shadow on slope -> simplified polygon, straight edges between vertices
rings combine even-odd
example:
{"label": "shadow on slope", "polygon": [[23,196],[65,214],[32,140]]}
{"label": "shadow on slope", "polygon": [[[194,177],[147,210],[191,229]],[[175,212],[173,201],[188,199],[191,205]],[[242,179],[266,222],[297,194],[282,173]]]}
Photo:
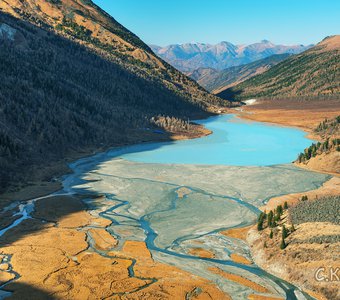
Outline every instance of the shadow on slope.
{"label": "shadow on slope", "polygon": [[44,166],[47,160],[58,161],[71,153],[88,152],[99,148],[103,149],[113,145],[128,144],[154,138],[145,129],[146,127],[157,128],[150,120],[153,116],[167,115],[182,119],[202,117],[207,115],[201,102],[192,98],[179,87],[170,89],[169,84],[152,75],[154,71],[151,66],[146,75],[140,72],[138,76],[128,68],[124,68],[115,62],[118,58],[113,53],[110,59],[100,56],[91,49],[27,22],[15,18],[0,12],[0,24],[4,24],[16,33],[13,37],[2,35],[0,45],[0,79],[1,83],[0,104],[0,188],[7,188],[11,182],[41,180],[41,174],[36,166]]}
{"label": "shadow on slope", "polygon": [[[58,298],[47,292],[37,288],[24,283],[13,282],[6,286],[5,290],[10,292],[15,291],[11,296],[11,299],[30,300],[34,299],[35,300],[54,300],[58,299]],[[0,296],[1,298],[1,293]]]}

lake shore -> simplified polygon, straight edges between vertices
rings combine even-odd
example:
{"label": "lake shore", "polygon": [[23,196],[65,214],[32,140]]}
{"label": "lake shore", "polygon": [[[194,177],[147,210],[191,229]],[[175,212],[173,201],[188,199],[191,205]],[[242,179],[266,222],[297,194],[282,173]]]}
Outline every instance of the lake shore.
{"label": "lake shore", "polygon": [[[243,118],[256,121],[282,125],[284,126],[295,127],[299,128],[305,131],[309,134],[311,134],[315,127],[326,118],[330,119],[339,115],[340,107],[340,98],[337,100],[329,100],[325,101],[321,100],[310,100],[300,101],[296,99],[292,100],[288,99],[274,100],[258,100],[251,105],[243,106],[241,110],[237,111],[238,115]],[[310,135],[310,138],[315,138],[318,136]]]}
{"label": "lake shore", "polygon": [[[62,187],[60,179],[63,175],[71,173],[68,164],[79,159],[112,149],[137,144],[155,142],[177,141],[182,140],[199,138],[205,136],[210,135],[212,132],[201,125],[193,123],[192,126],[191,131],[178,131],[159,133],[148,130],[149,131],[144,130],[142,133],[134,131],[129,135],[129,141],[126,143],[118,143],[108,146],[102,146],[95,148],[85,149],[81,152],[72,152],[62,159],[50,162],[46,165],[42,166],[36,166],[32,172],[31,180],[27,182],[20,182],[12,183],[8,191],[4,193],[0,194],[0,220],[3,219],[1,213],[2,209],[14,202],[19,201],[24,201],[48,195],[61,189]],[[2,225],[0,221],[0,230]]]}
{"label": "lake shore", "polygon": [[[340,98],[337,100],[309,100],[301,101],[297,99],[265,100],[259,100],[254,103],[243,107],[237,110],[237,115],[242,118],[257,121],[280,125],[282,126],[295,127],[304,130],[307,134],[308,138],[318,141],[322,141],[324,139],[313,131],[318,125],[326,119],[331,119],[336,117],[339,115],[340,107]],[[307,164],[295,162],[294,164],[299,167],[315,171],[322,172],[333,175],[339,176],[340,164],[340,152],[335,151],[327,155],[323,154],[309,160]]]}

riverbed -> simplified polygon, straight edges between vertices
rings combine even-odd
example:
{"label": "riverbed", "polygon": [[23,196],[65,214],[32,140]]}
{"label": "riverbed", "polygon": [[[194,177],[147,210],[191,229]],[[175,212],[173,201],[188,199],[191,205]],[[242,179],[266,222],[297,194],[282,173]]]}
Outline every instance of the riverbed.
{"label": "riverbed", "polygon": [[[91,193],[104,195],[103,201],[96,201],[96,211],[100,207],[100,215],[114,221],[108,230],[119,239],[122,246],[125,240],[145,240],[154,258],[164,263],[171,264],[195,274],[212,280],[223,290],[235,299],[244,299],[253,291],[249,288],[228,280],[210,271],[215,266],[226,272],[242,276],[267,288],[271,294],[295,299],[294,287],[266,273],[254,265],[247,266],[233,262],[230,257],[233,252],[251,260],[249,249],[243,241],[230,238],[221,234],[221,230],[248,225],[255,222],[261,206],[269,199],[275,196],[314,189],[327,180],[329,176],[299,169],[288,163],[295,159],[296,154],[311,143],[300,130],[244,121],[230,115],[210,118],[199,122],[214,132],[209,136],[193,140],[138,145],[113,150],[92,158],[81,160],[71,165],[75,173],[65,180],[65,189],[77,193]],[[189,253],[198,247],[212,253],[211,258],[200,258]]]}
{"label": "riverbed", "polygon": [[[292,193],[306,191],[317,188],[330,178],[328,175],[302,170],[290,164],[301,151],[311,143],[300,130],[269,125],[263,123],[243,121],[231,115],[224,115],[197,122],[214,131],[211,135],[198,139],[165,143],[154,143],[137,145],[116,149],[80,160],[70,165],[74,173],[63,177],[63,190],[55,194],[72,194],[86,196],[86,202],[92,214],[111,220],[112,224],[106,230],[119,241],[117,249],[121,249],[125,241],[144,241],[156,261],[169,264],[212,281],[222,290],[234,299],[245,299],[251,294],[282,297],[288,299],[311,299],[295,287],[267,273],[256,266],[252,261],[249,249],[244,241],[221,234],[223,230],[250,225],[256,221],[261,206],[272,197]],[[265,292],[257,291],[252,288],[220,274],[235,274],[265,288]],[[249,260],[251,264],[240,264],[231,259],[232,254],[237,254]],[[209,254],[204,257],[195,255],[198,250]],[[27,208],[32,209],[32,200]]]}

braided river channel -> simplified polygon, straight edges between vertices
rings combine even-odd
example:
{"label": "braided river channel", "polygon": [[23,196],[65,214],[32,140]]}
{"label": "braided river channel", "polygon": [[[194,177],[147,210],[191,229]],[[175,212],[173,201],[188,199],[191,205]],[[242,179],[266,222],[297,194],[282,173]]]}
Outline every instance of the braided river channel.
{"label": "braided river channel", "polygon": [[[235,299],[247,299],[248,295],[256,293],[250,287],[231,281],[211,270],[217,268],[223,272],[238,275],[266,288],[271,293],[267,296],[289,299],[313,299],[291,284],[269,274],[254,263],[247,265],[234,262],[231,258],[231,254],[241,255],[252,262],[249,248],[245,241],[220,234],[224,230],[254,224],[260,212],[259,208],[274,196],[306,191],[318,188],[329,179],[328,175],[308,171],[296,167],[291,163],[304,148],[313,142],[306,138],[304,132],[297,129],[275,126],[257,122],[244,121],[232,115],[224,115],[196,121],[212,131],[211,135],[196,139],[161,143],[148,143],[118,148],[76,161],[70,165],[73,173],[63,177],[63,190],[55,194],[70,194],[85,195],[91,213],[112,220],[112,224],[105,230],[119,240],[118,248],[122,246],[126,240],[145,241],[154,260],[174,266],[212,281],[223,291]],[[198,247],[214,254],[211,259],[192,255],[192,249]],[[32,202],[26,207],[31,210]],[[129,270],[133,277],[133,267]]]}

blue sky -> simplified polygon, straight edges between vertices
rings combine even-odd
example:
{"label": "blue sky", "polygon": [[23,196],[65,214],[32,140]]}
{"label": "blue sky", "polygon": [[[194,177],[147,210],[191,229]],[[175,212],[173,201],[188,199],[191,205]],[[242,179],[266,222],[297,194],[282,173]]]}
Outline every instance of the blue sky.
{"label": "blue sky", "polygon": [[144,42],[163,46],[167,44],[193,42],[216,43],[222,41],[227,41],[237,44],[247,44],[267,39],[275,43],[290,44],[307,44],[316,43],[328,35],[340,34],[340,0],[95,0],[93,1],[109,13],[119,22],[140,37]]}

